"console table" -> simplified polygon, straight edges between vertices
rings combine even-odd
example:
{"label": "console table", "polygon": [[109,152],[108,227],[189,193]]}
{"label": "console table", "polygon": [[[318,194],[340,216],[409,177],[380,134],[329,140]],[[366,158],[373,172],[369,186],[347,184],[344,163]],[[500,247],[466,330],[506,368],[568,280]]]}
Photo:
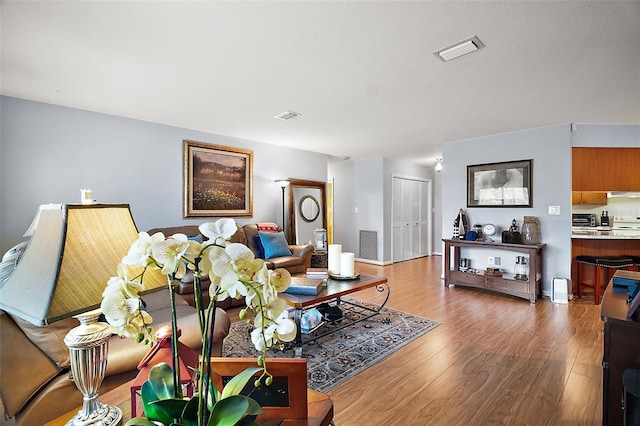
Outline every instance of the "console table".
{"label": "console table", "polygon": [[[483,241],[474,241],[454,239],[442,239],[445,245],[444,252],[444,286],[457,285],[480,288],[527,299],[534,304],[540,293],[543,267],[543,258],[542,254],[545,244],[528,245],[503,243]],[[461,258],[460,254],[461,248],[474,248],[509,251],[523,253],[529,255],[529,275],[527,281],[514,279],[512,275],[494,276],[473,273],[457,270]],[[453,266],[451,253],[453,250]]]}

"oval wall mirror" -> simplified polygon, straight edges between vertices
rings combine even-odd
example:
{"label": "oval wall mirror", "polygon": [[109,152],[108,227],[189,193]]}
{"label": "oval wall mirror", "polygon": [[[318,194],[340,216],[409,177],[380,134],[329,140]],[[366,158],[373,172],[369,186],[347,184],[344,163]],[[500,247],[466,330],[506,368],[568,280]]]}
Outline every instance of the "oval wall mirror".
{"label": "oval wall mirror", "polygon": [[300,199],[299,204],[299,208],[300,214],[303,220],[307,222],[314,222],[318,218],[320,211],[320,206],[318,200],[314,197],[310,195],[306,195]]}

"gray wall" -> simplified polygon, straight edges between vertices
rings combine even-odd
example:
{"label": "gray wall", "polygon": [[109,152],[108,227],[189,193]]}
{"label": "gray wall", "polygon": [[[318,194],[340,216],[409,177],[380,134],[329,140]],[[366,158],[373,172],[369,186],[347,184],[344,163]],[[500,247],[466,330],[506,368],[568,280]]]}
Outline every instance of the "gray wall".
{"label": "gray wall", "polygon": [[378,235],[378,257],[376,263],[391,263],[392,259],[391,221],[392,189],[392,176],[429,180],[433,180],[433,169],[406,162],[380,157],[374,159],[330,163],[328,167],[329,179],[334,181],[334,242],[343,245],[343,251],[355,252],[358,256],[360,230],[376,231]]}
{"label": "gray wall", "polygon": [[[570,278],[571,266],[571,148],[575,146],[608,147],[640,147],[640,125],[577,124],[577,130],[573,131],[570,123],[449,143],[444,146],[444,167],[442,173],[442,238],[451,238],[453,221],[459,209],[463,208],[468,215],[470,223],[491,223],[503,229],[508,228],[512,219],[516,218],[520,226],[524,215],[538,216],[541,224],[541,239],[545,243],[543,291],[549,291],[553,277]],[[466,208],[466,165],[525,159],[533,158],[533,207],[512,209],[502,208]],[[488,250],[466,251],[475,261],[473,267],[483,268],[487,266]],[[513,269],[515,255],[505,256],[501,251],[504,267]],[[548,214],[548,206],[560,206],[560,215],[554,216]]]}
{"label": "gray wall", "polygon": [[640,147],[640,125],[615,125],[593,124],[577,124],[575,131],[571,133],[571,141],[572,147],[601,147],[605,146],[618,147]]}
{"label": "gray wall", "polygon": [[254,150],[254,185],[253,218],[239,218],[237,222],[274,221],[281,223],[281,188],[272,181],[278,178],[291,178],[325,181],[327,176],[327,155],[197,131],[7,97],[0,97],[1,125],[0,144],[0,244],[2,253],[23,239],[23,235],[41,203],[79,203],[81,188],[91,188],[98,203],[130,203],[134,219],[139,229],[187,224],[198,224],[215,218],[184,219],[182,212],[182,147],[184,139],[220,145]]}
{"label": "gray wall", "polygon": [[[553,277],[570,278],[571,266],[571,243],[570,224],[571,202],[571,149],[570,124],[559,125],[448,143],[444,146],[443,191],[443,201],[442,238],[451,238],[453,222],[459,209],[462,208],[468,216],[470,225],[492,223],[501,230],[508,229],[512,219],[516,218],[520,227],[524,216],[537,216],[540,221],[542,242],[547,245],[544,251],[544,266],[543,291],[549,291]],[[533,159],[533,208],[466,208],[466,178],[468,165],[479,164],[526,159]],[[501,251],[477,250],[468,252],[473,267],[484,269],[487,265],[487,256],[492,255],[501,256],[503,267],[512,271],[516,255]],[[548,206],[560,206],[560,215],[548,215]]]}

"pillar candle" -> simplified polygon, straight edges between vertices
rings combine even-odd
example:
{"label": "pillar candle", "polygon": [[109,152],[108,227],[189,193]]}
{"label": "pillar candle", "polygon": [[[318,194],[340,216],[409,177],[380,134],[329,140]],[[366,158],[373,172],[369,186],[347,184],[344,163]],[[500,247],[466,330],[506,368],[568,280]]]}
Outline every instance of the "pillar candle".
{"label": "pillar candle", "polygon": [[330,244],[328,248],[328,272],[334,275],[340,275],[340,268],[342,248],[341,244]]}
{"label": "pillar candle", "polygon": [[354,253],[344,252],[346,253],[341,253],[340,262],[340,276],[350,277],[354,276]]}

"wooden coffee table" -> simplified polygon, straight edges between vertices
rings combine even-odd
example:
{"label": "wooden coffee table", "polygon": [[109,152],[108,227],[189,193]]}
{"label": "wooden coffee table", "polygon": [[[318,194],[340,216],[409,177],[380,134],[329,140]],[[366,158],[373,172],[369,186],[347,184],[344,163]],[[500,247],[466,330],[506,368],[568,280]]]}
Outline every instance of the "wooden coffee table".
{"label": "wooden coffee table", "polygon": [[[360,275],[358,279],[348,280],[327,279],[327,284],[318,295],[297,295],[285,293],[280,293],[279,297],[287,301],[287,304],[295,308],[294,319],[297,326],[297,333],[295,341],[295,357],[302,357],[302,352],[303,344],[308,343],[358,322],[379,314],[382,309],[386,304],[390,295],[390,290],[386,277]],[[310,309],[323,302],[334,302],[339,306],[343,304],[354,306],[367,313],[356,320],[352,321],[342,320],[340,324],[333,327],[325,333],[314,332],[313,336],[309,336],[303,337],[301,326],[301,321],[302,315],[305,310]],[[347,301],[341,300],[344,296],[370,288],[375,288],[380,292],[386,292],[386,297],[382,304],[372,309],[368,306],[361,305],[352,301]]]}

